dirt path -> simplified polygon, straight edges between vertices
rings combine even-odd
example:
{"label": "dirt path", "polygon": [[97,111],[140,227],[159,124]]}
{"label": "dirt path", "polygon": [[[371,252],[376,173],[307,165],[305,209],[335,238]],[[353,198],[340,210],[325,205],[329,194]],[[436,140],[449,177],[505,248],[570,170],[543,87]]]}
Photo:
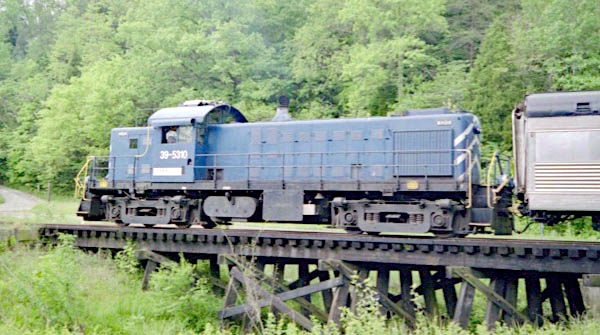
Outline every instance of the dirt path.
{"label": "dirt path", "polygon": [[10,215],[17,214],[21,212],[25,212],[30,210],[41,200],[36,197],[27,193],[1,186],[0,185],[0,193],[5,200],[6,203],[0,204],[0,216],[5,215]]}

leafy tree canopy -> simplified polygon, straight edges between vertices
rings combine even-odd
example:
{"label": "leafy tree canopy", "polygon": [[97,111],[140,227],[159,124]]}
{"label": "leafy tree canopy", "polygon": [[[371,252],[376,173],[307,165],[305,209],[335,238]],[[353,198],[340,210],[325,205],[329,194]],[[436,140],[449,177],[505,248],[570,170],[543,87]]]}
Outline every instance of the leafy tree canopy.
{"label": "leafy tree canopy", "polygon": [[600,7],[597,0],[301,0],[297,1],[253,0],[0,0],[0,181],[31,185],[49,180],[64,188],[71,188],[72,178],[87,155],[107,155],[110,127],[142,125],[153,110],[194,98],[226,100],[245,112],[251,121],[271,119],[277,97],[283,94],[291,97],[293,117],[301,119],[381,115],[413,108],[447,106],[454,110],[467,108],[480,116],[484,127],[484,145],[510,151],[510,112],[526,93],[548,90],[600,89]]}

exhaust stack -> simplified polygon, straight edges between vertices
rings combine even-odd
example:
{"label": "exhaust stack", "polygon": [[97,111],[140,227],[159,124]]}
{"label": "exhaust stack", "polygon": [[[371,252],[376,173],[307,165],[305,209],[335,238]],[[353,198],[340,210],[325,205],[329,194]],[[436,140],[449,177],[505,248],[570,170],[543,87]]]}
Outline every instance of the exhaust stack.
{"label": "exhaust stack", "polygon": [[274,122],[280,122],[291,121],[292,119],[289,113],[289,100],[287,96],[280,96],[279,99],[279,106],[277,107],[276,114],[271,121]]}

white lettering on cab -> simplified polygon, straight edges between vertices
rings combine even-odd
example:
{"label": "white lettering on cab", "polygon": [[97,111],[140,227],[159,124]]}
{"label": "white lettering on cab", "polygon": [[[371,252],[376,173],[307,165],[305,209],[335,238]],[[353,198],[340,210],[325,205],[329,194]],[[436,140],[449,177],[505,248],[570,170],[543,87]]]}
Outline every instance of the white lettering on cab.
{"label": "white lettering on cab", "polygon": [[173,151],[163,150],[165,151],[160,151],[159,158],[159,159],[163,160],[170,159],[187,159],[189,155],[187,150],[171,150]]}

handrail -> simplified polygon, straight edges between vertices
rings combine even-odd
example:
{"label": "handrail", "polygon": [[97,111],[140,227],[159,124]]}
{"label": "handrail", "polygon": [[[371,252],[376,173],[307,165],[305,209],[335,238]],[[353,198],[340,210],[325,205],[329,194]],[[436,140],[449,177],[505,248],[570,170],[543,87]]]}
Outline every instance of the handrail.
{"label": "handrail", "polygon": [[[319,180],[323,180],[323,168],[342,167],[350,168],[353,164],[323,164],[323,157],[326,156],[356,154],[360,155],[371,154],[381,154],[392,155],[405,154],[409,155],[433,153],[445,153],[460,152],[466,155],[466,159],[458,162],[454,159],[447,163],[391,164],[380,164],[360,165],[365,168],[372,167],[387,167],[395,169],[405,167],[418,167],[433,168],[445,166],[458,166],[462,164],[466,164],[468,181],[467,190],[467,201],[466,208],[471,208],[472,204],[472,192],[473,164],[472,151],[469,149],[432,149],[428,150],[396,150],[348,151],[326,152],[275,152],[269,153],[262,152],[240,153],[218,153],[194,154],[195,157],[212,158],[212,162],[207,161],[205,165],[193,165],[192,169],[204,169],[213,170],[213,178],[215,182],[217,178],[216,173],[216,169],[232,169],[234,168],[247,170],[247,179],[251,181],[250,174],[250,168],[275,169],[282,169],[282,175],[284,183],[285,181],[285,168],[320,168]],[[285,156],[299,156],[301,155],[316,155],[320,156],[320,164],[301,165],[291,165],[285,164],[287,160]],[[281,160],[281,165],[276,164],[272,165],[251,165],[250,161],[254,155],[260,158],[267,156],[274,156]],[[244,161],[247,165],[217,165],[217,159],[227,157],[236,157],[237,156],[245,156]],[[91,159],[98,159],[105,158],[108,160],[115,160],[118,158],[139,158],[136,156],[96,156]],[[94,167],[93,171],[105,170],[109,170],[117,171],[116,164],[111,167]]]}
{"label": "handrail", "polygon": [[135,158],[139,158],[143,157],[148,153],[150,144],[150,126],[147,126],[146,143],[145,151],[141,154],[137,155],[134,155]]}
{"label": "handrail", "polygon": [[491,186],[492,173],[495,173],[495,166],[497,163],[497,158],[498,150],[494,151],[487,170],[486,187],[487,204],[489,208],[495,208],[492,206],[496,203],[496,198],[495,193],[493,196],[492,194],[493,190]]}
{"label": "handrail", "polygon": [[328,155],[341,154],[361,154],[380,153],[387,154],[402,153],[406,154],[433,153],[443,153],[460,152],[464,152],[469,149],[433,149],[429,150],[392,150],[348,151],[326,151],[304,152],[288,152],[284,153],[280,152],[259,152],[237,153],[219,153],[199,154],[195,154],[196,157],[225,156],[234,156],[257,155],[310,155],[315,155],[324,154]]}
{"label": "handrail", "polygon": [[[497,150],[493,152],[488,168],[486,182],[486,188],[487,204],[489,208],[494,208],[494,206],[497,202],[498,198],[497,194],[505,187],[510,183],[511,179],[505,174],[503,172],[500,164],[502,163]],[[492,172],[495,176],[496,172],[496,164],[500,169],[500,174],[504,177],[502,181],[498,186],[494,188],[492,182]]]}
{"label": "handrail", "polygon": [[460,152],[464,152],[467,154],[467,158],[468,166],[467,164],[468,180],[467,203],[466,208],[471,208],[472,206],[472,174],[473,168],[472,151],[469,149],[456,149],[456,151]]}
{"label": "handrail", "polygon": [[[195,157],[224,156],[232,156],[255,155],[305,155],[309,154],[314,155],[324,154],[328,155],[339,154],[360,154],[367,153],[365,154],[378,153],[403,153],[408,154],[431,153],[440,153],[463,152],[467,149],[433,149],[431,150],[382,150],[378,151],[374,150],[366,151],[333,151],[335,152],[327,151],[303,152],[289,152],[285,153],[275,152],[270,153],[266,152],[231,153],[207,154],[194,154]],[[112,155],[104,155],[102,156],[90,156],[93,158],[129,158],[142,157],[139,155],[122,155],[118,156]]]}
{"label": "handrail", "polygon": [[84,200],[90,200],[85,198],[85,192],[87,187],[88,175],[89,163],[95,158],[92,156],[87,158],[84,164],[79,171],[74,179],[75,183],[74,198],[80,198]]}

